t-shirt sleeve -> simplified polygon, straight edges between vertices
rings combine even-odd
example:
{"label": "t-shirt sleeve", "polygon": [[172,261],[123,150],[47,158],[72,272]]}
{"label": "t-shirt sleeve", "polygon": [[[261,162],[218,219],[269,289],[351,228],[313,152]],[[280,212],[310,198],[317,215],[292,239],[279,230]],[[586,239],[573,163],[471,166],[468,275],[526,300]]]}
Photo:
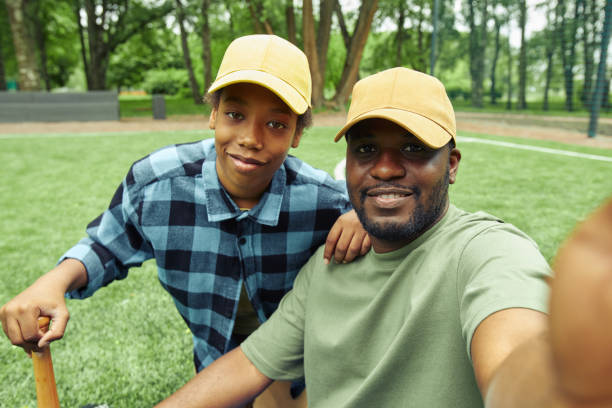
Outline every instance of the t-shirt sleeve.
{"label": "t-shirt sleeve", "polygon": [[315,258],[319,252],[317,252],[298,273],[292,290],[285,295],[281,301],[278,308],[267,321],[263,324],[242,343],[240,347],[246,356],[255,366],[261,372],[269,378],[277,380],[293,380],[303,378],[304,374],[303,358],[304,354],[304,330],[306,311],[306,302]]}
{"label": "t-shirt sleeve", "polygon": [[535,243],[519,230],[508,224],[499,224],[476,235],[465,247],[459,263],[458,295],[460,302],[460,315],[463,335],[466,341],[468,355],[471,357],[470,347],[473,334],[480,323],[488,316],[498,311],[511,308],[526,308],[547,313],[549,288],[547,281],[551,274],[551,269]]}

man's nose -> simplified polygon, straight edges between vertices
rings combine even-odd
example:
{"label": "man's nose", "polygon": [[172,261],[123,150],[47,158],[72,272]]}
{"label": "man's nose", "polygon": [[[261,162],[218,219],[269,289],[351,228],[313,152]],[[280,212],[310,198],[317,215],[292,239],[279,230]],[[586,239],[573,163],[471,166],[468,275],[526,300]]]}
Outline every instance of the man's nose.
{"label": "man's nose", "polygon": [[405,169],[399,156],[401,153],[388,150],[384,150],[379,156],[375,164],[370,171],[372,177],[382,180],[387,180],[404,177],[405,175]]}

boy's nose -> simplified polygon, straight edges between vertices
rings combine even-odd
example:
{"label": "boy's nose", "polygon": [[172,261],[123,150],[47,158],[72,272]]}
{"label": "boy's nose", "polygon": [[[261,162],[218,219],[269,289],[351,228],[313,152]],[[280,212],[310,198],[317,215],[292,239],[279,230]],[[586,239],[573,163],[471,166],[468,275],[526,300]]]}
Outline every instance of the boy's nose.
{"label": "boy's nose", "polygon": [[259,150],[263,148],[263,132],[259,128],[256,123],[252,122],[245,126],[242,131],[239,140],[239,144],[245,148]]}

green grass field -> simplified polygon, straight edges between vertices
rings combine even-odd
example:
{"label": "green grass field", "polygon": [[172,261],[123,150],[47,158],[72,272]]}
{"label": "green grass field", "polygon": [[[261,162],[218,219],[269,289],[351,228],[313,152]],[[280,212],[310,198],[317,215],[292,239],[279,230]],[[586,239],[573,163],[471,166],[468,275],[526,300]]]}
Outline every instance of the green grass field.
{"label": "green grass field", "polygon": [[[86,135],[42,135],[0,136],[0,159],[3,165],[0,201],[2,212],[0,223],[0,305],[5,303],[54,265],[59,256],[83,235],[86,224],[104,210],[117,186],[133,161],[155,149],[168,144],[191,141],[212,136],[211,132],[169,132]],[[168,296],[157,282],[155,266],[150,260],[141,268],[132,270],[128,277],[101,290],[85,301],[68,301],[71,317],[65,337],[52,345],[54,364],[60,400],[63,407],[79,407],[89,403],[105,403],[112,407],[149,407],[182,385],[193,375],[190,335]],[[547,260],[553,257],[560,243],[574,225],[612,193],[612,163],[471,142],[458,142],[463,155],[457,182],[451,189],[451,201],[469,211],[486,210],[518,226],[537,240]],[[35,388],[31,364],[25,353],[0,336],[0,407],[35,407]],[[344,143],[332,144],[331,139],[335,129],[321,127],[310,130],[294,154],[331,173],[344,154]],[[486,137],[490,139],[612,157],[612,150],[582,148],[550,142]],[[463,134],[477,139],[484,136]]]}

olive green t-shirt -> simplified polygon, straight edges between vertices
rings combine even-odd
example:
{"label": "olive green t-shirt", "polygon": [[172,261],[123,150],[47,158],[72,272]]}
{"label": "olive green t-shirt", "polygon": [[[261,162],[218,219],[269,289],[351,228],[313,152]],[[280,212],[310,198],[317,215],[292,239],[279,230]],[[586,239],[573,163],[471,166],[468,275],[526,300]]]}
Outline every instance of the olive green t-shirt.
{"label": "olive green t-shirt", "polygon": [[240,346],[248,359],[265,375],[274,379],[293,379],[305,376],[309,404],[311,408],[372,407],[478,407],[484,405],[475,380],[470,355],[470,342],[475,329],[490,314],[506,308],[528,308],[545,312],[547,307],[549,266],[533,241],[515,227],[485,213],[468,213],[451,206],[441,221],[409,245],[390,253],[378,254],[373,251],[349,264],[324,264],[321,248],[301,270],[291,291],[283,299],[274,315]]}

